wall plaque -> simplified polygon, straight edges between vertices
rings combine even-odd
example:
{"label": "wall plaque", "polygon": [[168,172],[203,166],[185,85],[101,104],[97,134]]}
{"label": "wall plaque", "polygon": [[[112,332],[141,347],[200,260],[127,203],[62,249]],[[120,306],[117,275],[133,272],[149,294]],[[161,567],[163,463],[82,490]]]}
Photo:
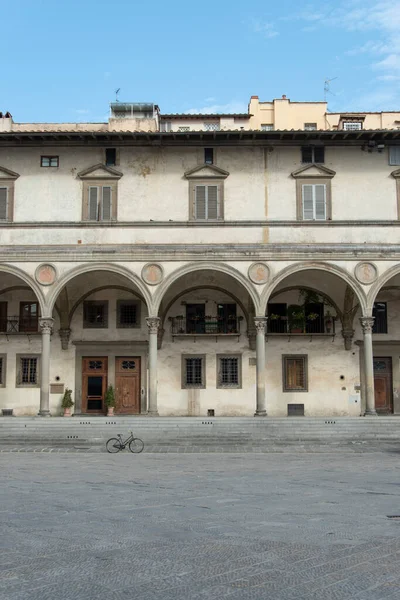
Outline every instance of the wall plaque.
{"label": "wall plaque", "polygon": [[262,263],[254,263],[249,267],[248,274],[250,280],[254,283],[259,285],[264,284],[269,280],[270,272],[269,268],[266,264]]}
{"label": "wall plaque", "polygon": [[375,282],[378,276],[377,268],[373,263],[365,262],[360,262],[355,268],[355,276],[358,281],[366,286]]}
{"label": "wall plaque", "polygon": [[35,272],[35,277],[37,282],[44,286],[51,285],[55,282],[57,275],[56,270],[54,266],[50,264],[43,264],[38,266]]}
{"label": "wall plaque", "polygon": [[157,285],[162,281],[163,277],[163,269],[160,264],[153,263],[149,263],[143,267],[142,272],[142,278],[147,284],[152,285]]}

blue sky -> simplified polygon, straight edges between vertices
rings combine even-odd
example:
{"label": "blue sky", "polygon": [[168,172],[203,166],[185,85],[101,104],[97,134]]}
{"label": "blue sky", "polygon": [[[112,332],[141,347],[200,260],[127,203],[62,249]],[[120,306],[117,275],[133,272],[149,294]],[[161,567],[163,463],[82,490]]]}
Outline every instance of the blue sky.
{"label": "blue sky", "polygon": [[251,94],[267,100],[286,94],[291,100],[318,101],[324,98],[324,79],[332,79],[328,96],[330,110],[400,110],[400,0],[340,0],[325,3],[317,2],[254,0],[248,4],[237,0],[204,0],[199,4],[186,1],[86,0],[0,0],[2,23],[0,41],[1,70],[0,87],[0,110],[12,112],[15,121],[101,121],[107,119],[108,105],[115,97],[115,89],[121,88],[119,99],[123,101],[150,101],[159,104],[162,112],[245,112]]}

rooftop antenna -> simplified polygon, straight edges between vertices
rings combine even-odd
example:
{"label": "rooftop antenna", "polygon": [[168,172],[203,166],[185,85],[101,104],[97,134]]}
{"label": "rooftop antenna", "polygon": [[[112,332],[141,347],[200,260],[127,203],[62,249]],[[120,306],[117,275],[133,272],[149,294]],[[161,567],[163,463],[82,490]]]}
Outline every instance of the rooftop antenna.
{"label": "rooftop antenna", "polygon": [[327,102],[327,95],[330,94],[334,96],[335,95],[330,89],[330,83],[338,78],[339,77],[337,77],[329,79],[327,77],[324,82],[324,102]]}
{"label": "rooftop antenna", "polygon": [[121,88],[119,88],[115,90],[116,98],[116,102],[119,102],[118,95],[120,91]]}

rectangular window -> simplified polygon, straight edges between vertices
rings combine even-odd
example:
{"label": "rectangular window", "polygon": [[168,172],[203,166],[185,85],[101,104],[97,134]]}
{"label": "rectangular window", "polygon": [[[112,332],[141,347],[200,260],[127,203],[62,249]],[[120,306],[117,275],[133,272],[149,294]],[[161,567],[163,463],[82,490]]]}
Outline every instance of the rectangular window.
{"label": "rectangular window", "polygon": [[171,132],[172,130],[172,122],[167,121],[163,121],[162,123],[161,121],[160,128],[161,132]]}
{"label": "rectangular window", "polygon": [[324,150],[325,150],[324,146],[305,146],[301,148],[301,162],[309,164],[310,163],[314,163],[321,164],[325,162],[324,157]]}
{"label": "rectangular window", "polygon": [[0,387],[5,387],[6,371],[6,355],[0,355]]}
{"label": "rectangular window", "polygon": [[377,334],[388,334],[387,319],[387,302],[375,302],[373,308],[373,316],[375,319],[372,331],[372,333]]}
{"label": "rectangular window", "polygon": [[326,184],[302,184],[302,198],[303,220],[326,220]]}
{"label": "rectangular window", "polygon": [[317,130],[317,123],[304,123],[304,130],[308,131],[312,131]]}
{"label": "rectangular window", "polygon": [[219,131],[220,127],[219,123],[215,122],[208,122],[204,123],[204,130],[207,131]]}
{"label": "rectangular window", "polygon": [[307,355],[282,355],[283,364],[282,362],[283,370],[283,392],[308,392],[308,386],[307,361]]}
{"label": "rectangular window", "polygon": [[38,332],[38,315],[39,307],[38,302],[20,302],[19,329],[20,332]]}
{"label": "rectangular window", "polygon": [[400,165],[400,146],[389,146],[389,165],[394,165],[392,166]]}
{"label": "rectangular window", "polygon": [[7,330],[7,302],[5,301],[1,301],[0,304],[0,332],[6,332]]}
{"label": "rectangular window", "polygon": [[132,300],[117,300],[117,327],[122,328],[134,328],[140,326],[140,305],[138,301]]}
{"label": "rectangular window", "polygon": [[28,386],[34,386],[38,387],[40,384],[40,379],[39,375],[40,371],[40,362],[39,355],[17,355],[17,387]]}
{"label": "rectangular window", "polygon": [[182,355],[182,388],[205,388],[205,355]]}
{"label": "rectangular window", "polygon": [[112,216],[112,186],[89,186],[88,191],[88,220],[93,221],[102,221],[111,220]]}
{"label": "rectangular window", "polygon": [[115,166],[117,163],[117,153],[116,148],[106,148],[105,151],[105,162],[106,166]]}
{"label": "rectangular window", "polygon": [[217,321],[217,331],[220,333],[238,333],[237,308],[236,304],[230,303],[225,303],[223,304],[218,304],[217,307],[218,316]]}
{"label": "rectangular window", "polygon": [[186,304],[186,333],[193,333],[202,334],[206,333],[205,324],[205,304],[199,304]]}
{"label": "rectangular window", "polygon": [[217,367],[218,371],[217,376],[217,388],[241,388],[241,355],[217,355]]}
{"label": "rectangular window", "polygon": [[195,207],[194,216],[196,220],[215,220],[220,218],[219,209],[218,185],[195,185]]}
{"label": "rectangular window", "polygon": [[274,129],[274,125],[272,124],[261,124],[261,131],[273,131]]}
{"label": "rectangular window", "polygon": [[288,329],[287,326],[288,322],[287,317],[287,307],[286,303],[268,303],[268,320],[267,324],[268,328],[268,333],[287,333]]}
{"label": "rectangular window", "polygon": [[8,219],[8,198],[9,194],[8,187],[0,187],[0,220],[3,221],[7,221]]}
{"label": "rectangular window", "polygon": [[178,128],[178,132],[190,132],[190,127],[188,126],[181,126]]}
{"label": "rectangular window", "polygon": [[214,152],[213,148],[205,148],[204,151],[204,160],[205,164],[213,164],[214,158]]}
{"label": "rectangular window", "polygon": [[84,315],[83,320],[83,328],[108,328],[108,301],[85,301],[83,304],[83,311]]}
{"label": "rectangular window", "polygon": [[358,130],[362,130],[362,122],[350,121],[344,121],[343,124],[343,130],[351,131]]}
{"label": "rectangular window", "polygon": [[59,167],[59,156],[41,156],[41,167]]}

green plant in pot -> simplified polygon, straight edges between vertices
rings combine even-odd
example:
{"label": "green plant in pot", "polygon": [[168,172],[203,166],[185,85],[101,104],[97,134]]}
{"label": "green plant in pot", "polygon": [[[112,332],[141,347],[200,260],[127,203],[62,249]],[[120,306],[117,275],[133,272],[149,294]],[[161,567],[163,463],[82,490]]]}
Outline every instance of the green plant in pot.
{"label": "green plant in pot", "polygon": [[66,388],[61,402],[61,406],[64,410],[64,417],[71,416],[71,409],[74,405],[74,403],[72,399],[72,390]]}
{"label": "green plant in pot", "polygon": [[303,333],[304,329],[305,321],[305,313],[304,306],[298,305],[289,305],[287,312],[288,312],[289,330],[292,333]]}
{"label": "green plant in pot", "polygon": [[115,401],[115,395],[114,390],[112,385],[109,385],[106,392],[105,397],[105,404],[107,407],[107,416],[112,416],[114,415]]}

